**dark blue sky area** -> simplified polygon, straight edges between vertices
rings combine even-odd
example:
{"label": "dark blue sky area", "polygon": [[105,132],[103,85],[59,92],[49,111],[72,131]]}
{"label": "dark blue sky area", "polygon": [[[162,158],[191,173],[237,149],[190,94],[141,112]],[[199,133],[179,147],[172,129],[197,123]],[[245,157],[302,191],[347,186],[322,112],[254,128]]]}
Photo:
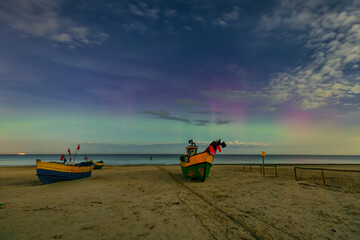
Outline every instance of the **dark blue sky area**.
{"label": "dark blue sky area", "polygon": [[[190,125],[194,127],[212,126],[212,132],[236,123],[238,128],[259,121],[265,126],[274,123],[294,129],[300,126],[310,126],[314,123],[339,126],[339,134],[345,126],[355,126],[359,123],[360,95],[360,31],[359,4],[358,0],[267,1],[125,1],[13,0],[0,2],[0,112],[4,121],[36,115],[55,117],[65,113],[73,116],[86,115],[126,117],[137,123],[139,127],[123,125],[137,131],[134,136],[146,130],[139,126],[142,120],[157,121],[158,127],[165,123]],[[255,135],[249,134],[251,140],[256,141]],[[278,134],[277,124],[272,130]],[[169,126],[168,137],[173,129]]]}
{"label": "dark blue sky area", "polygon": [[[46,97],[72,99],[76,96],[86,96],[85,89],[97,88],[99,94],[126,86],[128,93],[120,94],[126,98],[136,95],[142,96],[158,94],[162,92],[161,96],[152,97],[153,103],[157,105],[162,101],[174,101],[178,98],[189,98],[197,92],[215,87],[221,89],[254,89],[266,86],[272,73],[281,71],[300,62],[305,55],[300,44],[277,37],[261,36],[257,29],[261,15],[267,12],[275,4],[268,1],[259,2],[247,1],[190,2],[182,1],[165,2],[157,1],[132,1],[112,2],[86,1],[74,3],[70,1],[62,1],[44,4],[34,1],[34,5],[29,4],[17,9],[11,4],[3,4],[14,15],[3,22],[2,54],[8,65],[17,66],[19,78],[23,78],[22,74],[38,79],[30,84],[22,83],[25,88],[15,90],[35,92]],[[34,20],[36,14],[55,18],[48,21],[54,21],[54,29],[39,22],[20,32],[14,29],[15,24],[22,25],[21,18]],[[187,92],[189,83],[194,90]],[[17,78],[15,73],[8,78]],[[61,94],[55,94],[61,88]],[[151,108],[151,103],[144,106]],[[179,95],[177,91],[185,93]],[[13,26],[11,20],[15,22]]]}

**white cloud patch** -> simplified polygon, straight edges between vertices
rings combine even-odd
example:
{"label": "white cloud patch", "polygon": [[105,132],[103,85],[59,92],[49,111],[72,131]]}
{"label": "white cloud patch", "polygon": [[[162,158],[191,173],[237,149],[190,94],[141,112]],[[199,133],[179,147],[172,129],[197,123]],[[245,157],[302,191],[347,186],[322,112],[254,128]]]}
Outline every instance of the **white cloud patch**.
{"label": "white cloud patch", "polygon": [[292,101],[301,109],[313,109],[330,104],[340,104],[353,102],[354,97],[358,97],[360,93],[360,84],[358,78],[359,73],[358,66],[360,62],[360,6],[359,1],[344,1],[334,7],[332,1],[317,0],[311,1],[291,0],[293,1],[281,1],[272,13],[262,16],[257,30],[270,34],[275,31],[286,33],[301,34],[295,39],[300,39],[305,43],[304,47],[311,53],[309,62],[289,69],[272,77],[268,85],[263,89],[256,91],[229,90],[217,92],[204,92],[208,95],[212,95],[234,101],[254,101],[263,100],[268,107],[273,107],[280,103],[287,101]]}
{"label": "white cloud patch", "polygon": [[110,37],[105,33],[92,31],[90,27],[79,24],[70,18],[60,15],[59,12],[61,1],[33,0],[13,0],[11,1],[3,1],[0,5],[0,20],[6,24],[28,36],[47,39],[59,43],[68,44],[72,46],[78,46],[86,44],[98,44]]}
{"label": "white cloud patch", "polygon": [[166,17],[171,18],[175,17],[179,14],[178,13],[175,9],[165,9],[164,14]]}
{"label": "white cloud patch", "polygon": [[[129,5],[129,11],[133,14],[138,16],[142,16],[147,17],[153,19],[158,19],[159,17],[160,9],[158,8],[150,8],[148,4],[143,2],[139,2],[137,5],[132,3],[130,4]],[[171,10],[166,10],[166,12],[165,13],[171,16],[175,16],[176,14],[177,13]]]}
{"label": "white cloud patch", "polygon": [[227,13],[226,13],[219,17],[215,18],[212,22],[213,25],[218,26],[227,26],[234,22],[234,21],[238,20],[239,16],[240,7],[234,7],[233,10]]}
{"label": "white cloud patch", "polygon": [[236,147],[234,146],[241,147],[255,147],[255,148],[259,147],[263,147],[268,146],[268,144],[256,142],[243,142],[236,140],[234,141],[236,142],[232,142],[232,141],[226,143],[229,147],[233,146]]}

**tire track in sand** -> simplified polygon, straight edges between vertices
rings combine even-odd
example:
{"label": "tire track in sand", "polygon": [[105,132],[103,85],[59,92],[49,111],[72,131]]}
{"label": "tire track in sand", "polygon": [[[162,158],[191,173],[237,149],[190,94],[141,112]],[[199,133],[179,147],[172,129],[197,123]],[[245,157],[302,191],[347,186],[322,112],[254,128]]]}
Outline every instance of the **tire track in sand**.
{"label": "tire track in sand", "polygon": [[[185,184],[182,179],[162,167],[157,167],[161,170],[168,174],[175,183],[180,186],[179,190],[181,191],[180,188],[186,191],[182,191],[186,198],[193,198],[201,199],[203,204],[208,207],[206,213],[210,213],[208,209],[210,207],[215,210],[216,210],[216,214],[221,215],[232,222],[235,226],[236,230],[235,231],[234,226],[227,227],[225,234],[228,233],[229,227],[231,232],[242,231],[246,234],[240,234],[242,239],[302,239],[284,230],[277,227],[256,217],[251,215],[236,207],[227,203],[218,201],[208,193],[201,194]],[[212,237],[216,239],[214,232],[210,232],[210,228],[206,226],[203,220],[200,223],[209,231]],[[194,212],[197,212],[189,206],[186,202],[191,202],[180,199],[184,204]],[[199,214],[194,214],[198,217],[202,215]],[[221,237],[224,238],[224,235],[221,234]],[[235,237],[234,235],[229,238]],[[187,194],[191,192],[191,195]],[[229,234],[232,235],[233,233]]]}

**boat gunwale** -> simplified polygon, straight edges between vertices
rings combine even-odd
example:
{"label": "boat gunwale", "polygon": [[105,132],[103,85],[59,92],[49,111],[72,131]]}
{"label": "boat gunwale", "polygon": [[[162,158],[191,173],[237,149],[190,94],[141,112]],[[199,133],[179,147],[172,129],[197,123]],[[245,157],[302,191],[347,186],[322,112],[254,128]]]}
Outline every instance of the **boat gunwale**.
{"label": "boat gunwale", "polygon": [[56,172],[75,173],[82,173],[91,172],[94,168],[95,164],[94,164],[87,166],[86,166],[66,165],[66,164],[54,162],[44,162],[39,159],[37,159],[36,165],[36,169],[40,169],[52,171]]}
{"label": "boat gunwale", "polygon": [[[207,151],[204,151],[193,155],[188,158],[190,159],[192,157],[202,154],[207,153],[212,156],[214,157],[214,155]],[[186,161],[182,161],[180,158],[180,161],[184,162]],[[186,155],[181,155],[184,156],[188,156]]]}

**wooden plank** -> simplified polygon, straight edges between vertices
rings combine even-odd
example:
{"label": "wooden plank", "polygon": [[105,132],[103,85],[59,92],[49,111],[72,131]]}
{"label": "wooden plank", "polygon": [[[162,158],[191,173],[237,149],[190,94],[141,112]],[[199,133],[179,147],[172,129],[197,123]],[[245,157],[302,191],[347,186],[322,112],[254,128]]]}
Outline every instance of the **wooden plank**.
{"label": "wooden plank", "polygon": [[325,170],[321,169],[322,178],[323,180],[323,184],[326,185],[324,173],[324,171]]}

